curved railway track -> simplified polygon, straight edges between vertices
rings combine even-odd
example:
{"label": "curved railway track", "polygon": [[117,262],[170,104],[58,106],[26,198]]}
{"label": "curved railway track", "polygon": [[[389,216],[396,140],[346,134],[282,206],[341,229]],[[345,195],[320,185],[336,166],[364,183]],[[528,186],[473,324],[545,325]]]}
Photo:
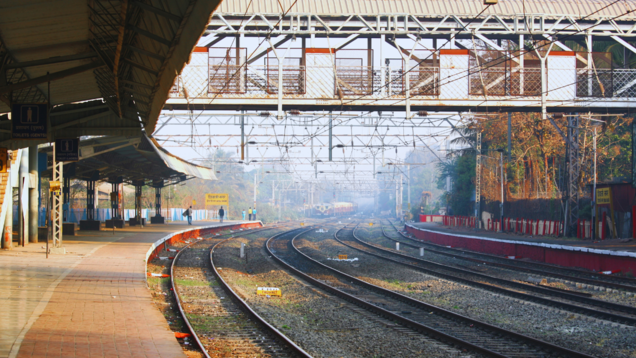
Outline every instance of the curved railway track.
{"label": "curved railway track", "polygon": [[391,220],[387,219],[397,234],[408,241],[416,243],[415,245],[408,242],[398,240],[386,234],[383,224],[382,226],[384,236],[391,240],[398,241],[407,246],[420,247],[424,246],[429,251],[441,255],[460,258],[469,261],[481,263],[486,263],[489,265],[539,275],[547,276],[564,280],[575,282],[627,292],[636,293],[636,279],[625,277],[605,275],[580,269],[575,269],[532,261],[523,261],[515,260],[495,255],[482,253],[454,248],[450,248],[416,239],[402,233]]}
{"label": "curved railway track", "polygon": [[542,287],[499,278],[437,263],[397,252],[365,242],[355,235],[355,228],[351,235],[346,237],[346,240],[336,238],[340,243],[351,248],[425,273],[433,276],[483,289],[510,297],[593,317],[623,324],[636,326],[636,308],[582,296],[563,291],[559,291]]}
{"label": "curved railway track", "polygon": [[[589,355],[571,350],[462,316],[438,307],[430,305],[393,291],[368,283],[318,262],[300,251],[295,245],[294,240],[306,232],[291,231],[276,235],[266,241],[265,248],[270,255],[289,271],[332,294],[383,317],[390,319],[414,330],[435,338],[447,344],[460,347],[485,356],[496,357],[590,357]],[[306,272],[334,277],[338,282],[325,281],[316,279]],[[334,236],[338,241],[338,236],[354,230],[351,228],[344,228],[337,231]],[[336,283],[340,288],[333,287]]]}
{"label": "curved railway track", "polygon": [[[312,357],[261,317],[243,300],[233,291],[222,277],[214,264],[214,250],[220,245],[232,239],[231,234],[221,236],[207,239],[189,244],[181,249],[174,258],[170,270],[171,284],[174,291],[178,309],[195,341],[206,357],[211,357],[211,346],[215,343],[194,329],[188,315],[203,315],[214,320],[216,340],[221,339],[227,342],[224,346],[225,353],[229,349],[233,356],[254,357]],[[180,260],[185,261],[199,260],[202,269],[206,269],[206,276],[209,282],[207,295],[204,300],[194,300],[189,298],[186,303],[181,296],[179,284],[175,284],[175,278],[181,277],[178,269]],[[243,234],[250,235],[280,228],[270,227],[251,231]]]}

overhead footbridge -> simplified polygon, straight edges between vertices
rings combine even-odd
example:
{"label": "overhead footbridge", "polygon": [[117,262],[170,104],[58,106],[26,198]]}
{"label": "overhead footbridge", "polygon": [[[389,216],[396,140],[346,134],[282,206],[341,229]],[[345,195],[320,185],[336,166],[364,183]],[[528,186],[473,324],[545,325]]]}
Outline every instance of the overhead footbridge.
{"label": "overhead footbridge", "polygon": [[600,0],[583,1],[501,0],[495,5],[485,6],[482,0],[416,1],[368,1],[364,0],[334,1],[253,2],[248,8],[245,1],[225,1],[214,14],[190,61],[173,85],[166,109],[233,110],[275,111],[279,118],[288,110],[403,111],[410,117],[418,111],[517,111],[626,113],[636,106],[636,70],[628,59],[635,54],[636,2]]}

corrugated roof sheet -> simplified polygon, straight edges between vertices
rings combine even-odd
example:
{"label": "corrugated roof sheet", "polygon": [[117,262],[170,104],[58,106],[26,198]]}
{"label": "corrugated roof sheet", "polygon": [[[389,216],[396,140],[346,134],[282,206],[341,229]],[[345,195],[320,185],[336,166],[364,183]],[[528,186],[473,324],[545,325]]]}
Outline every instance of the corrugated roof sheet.
{"label": "corrugated roof sheet", "polygon": [[[421,16],[440,17],[448,15],[462,15],[473,16],[479,13],[484,9],[483,0],[317,0],[298,0],[291,9],[290,13],[309,13],[327,16],[391,14],[409,14]],[[498,14],[504,16],[523,14],[571,15],[578,17],[583,17],[593,13],[588,19],[596,19],[600,17],[615,17],[636,8],[636,1],[630,0],[616,2],[615,0],[499,0],[499,4],[491,6],[483,14]],[[257,1],[243,0],[225,0],[216,12],[225,13],[243,14],[247,10],[247,17],[256,12],[265,13],[280,13],[288,9],[294,4],[294,0],[261,0]],[[632,13],[619,19],[635,19],[636,15]],[[251,1],[251,7],[247,8]]]}
{"label": "corrugated roof sheet", "polygon": [[[144,0],[140,1],[106,0],[6,0],[0,2],[0,51],[6,50],[10,57],[8,63],[25,65],[7,72],[19,72],[19,76],[8,78],[8,84],[0,96],[6,97],[10,86],[19,86],[29,79],[39,78],[36,87],[17,88],[12,96],[14,102],[44,102],[48,96],[47,83],[40,78],[48,73],[64,78],[51,80],[50,100],[53,105],[103,98],[117,116],[126,117],[136,122],[139,114],[149,133],[153,132],[157,119],[176,76],[188,60],[192,49],[209,21],[210,15],[221,0]],[[50,63],[54,57],[92,54],[92,57],[62,62]],[[0,113],[9,111],[9,98],[3,98],[0,102]],[[34,66],[23,63],[37,60],[50,62]],[[69,75],[62,71],[74,69],[75,74]],[[111,55],[118,60],[109,62]],[[122,28],[124,35],[120,36]]]}

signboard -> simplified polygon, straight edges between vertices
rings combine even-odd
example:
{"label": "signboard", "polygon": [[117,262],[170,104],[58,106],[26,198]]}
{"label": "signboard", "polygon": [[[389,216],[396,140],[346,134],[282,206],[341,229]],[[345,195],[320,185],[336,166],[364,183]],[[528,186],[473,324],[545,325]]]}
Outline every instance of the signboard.
{"label": "signboard", "polygon": [[598,188],[596,191],[596,204],[598,205],[611,204],[611,195],[610,188]]}
{"label": "signboard", "polygon": [[9,165],[8,154],[7,149],[5,148],[0,148],[0,173],[6,173]]}
{"label": "signboard", "polygon": [[221,194],[207,193],[206,196],[206,206],[211,205],[224,206],[228,206],[229,204],[229,194],[225,193],[226,194]]}
{"label": "signboard", "polygon": [[373,223],[369,223],[369,226],[373,226]]}
{"label": "signboard", "polygon": [[282,293],[280,288],[270,287],[257,287],[257,295],[262,296],[277,296],[281,297]]}
{"label": "signboard", "polygon": [[47,139],[47,132],[48,104],[14,104],[12,107],[12,139]]}
{"label": "signboard", "polygon": [[79,161],[79,138],[72,138],[68,139],[55,139],[55,162],[74,162]]}
{"label": "signboard", "polygon": [[192,203],[192,205],[196,205],[196,200],[193,200]]}
{"label": "signboard", "polygon": [[348,259],[348,255],[344,254],[343,256],[343,254],[339,254],[338,257],[339,260],[346,260]]}

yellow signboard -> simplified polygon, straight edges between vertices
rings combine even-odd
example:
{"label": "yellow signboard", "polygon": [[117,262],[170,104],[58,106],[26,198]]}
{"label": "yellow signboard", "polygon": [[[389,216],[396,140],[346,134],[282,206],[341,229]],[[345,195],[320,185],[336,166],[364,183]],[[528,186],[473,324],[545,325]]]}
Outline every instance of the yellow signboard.
{"label": "yellow signboard", "polygon": [[598,188],[596,191],[596,204],[598,205],[611,204],[611,193],[610,188]]}
{"label": "yellow signboard", "polygon": [[196,205],[196,200],[192,200],[192,205]]}
{"label": "yellow signboard", "polygon": [[369,226],[373,226],[373,223],[369,223]]}
{"label": "yellow signboard", "polygon": [[220,205],[228,206],[229,204],[229,194],[225,193],[226,194],[221,194],[207,193],[206,196],[206,206],[222,206]]}
{"label": "yellow signboard", "polygon": [[272,296],[277,296],[281,297],[282,293],[280,288],[268,287],[258,287],[257,290],[257,295],[263,296],[267,295]]}
{"label": "yellow signboard", "polygon": [[339,260],[346,260],[348,259],[348,255],[344,254],[346,255],[339,254],[338,257]]}
{"label": "yellow signboard", "polygon": [[301,221],[300,226],[304,226],[304,223],[302,222]]}

